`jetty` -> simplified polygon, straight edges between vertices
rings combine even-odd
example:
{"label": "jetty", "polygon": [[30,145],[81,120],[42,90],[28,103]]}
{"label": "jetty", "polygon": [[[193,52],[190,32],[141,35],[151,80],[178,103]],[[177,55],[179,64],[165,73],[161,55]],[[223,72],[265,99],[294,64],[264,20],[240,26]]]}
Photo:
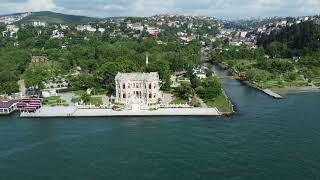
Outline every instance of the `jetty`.
{"label": "jetty", "polygon": [[224,115],[216,108],[160,108],[156,110],[127,110],[117,111],[110,109],[102,109],[98,108],[86,109],[82,109],[72,106],[68,107],[61,106],[57,107],[43,107],[35,112],[22,112],[20,117],[25,118],[29,118],[52,117],[119,117],[142,116],[217,116]]}
{"label": "jetty", "polygon": [[263,89],[262,91],[266,94],[276,99],[281,99],[284,98],[280,95],[276,93],[269,89]]}

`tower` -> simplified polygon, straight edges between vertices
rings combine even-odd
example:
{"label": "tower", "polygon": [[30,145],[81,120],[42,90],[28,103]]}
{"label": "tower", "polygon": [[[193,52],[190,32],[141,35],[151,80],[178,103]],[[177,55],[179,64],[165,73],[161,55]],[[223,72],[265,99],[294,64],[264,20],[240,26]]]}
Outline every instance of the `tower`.
{"label": "tower", "polygon": [[149,56],[147,52],[146,54],[146,65],[150,64],[149,63]]}

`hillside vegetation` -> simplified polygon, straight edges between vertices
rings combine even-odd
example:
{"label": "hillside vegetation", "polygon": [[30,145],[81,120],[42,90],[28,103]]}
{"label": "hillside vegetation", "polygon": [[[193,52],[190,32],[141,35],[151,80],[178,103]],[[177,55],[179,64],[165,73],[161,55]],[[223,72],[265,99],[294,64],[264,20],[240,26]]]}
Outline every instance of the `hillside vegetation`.
{"label": "hillside vegetation", "polygon": [[[273,31],[271,34],[260,34],[258,41],[259,49],[252,49],[227,47],[228,50],[219,51],[214,51],[211,55],[213,62],[223,64],[233,72],[261,88],[278,88],[295,87],[320,86],[320,26],[312,21],[308,21],[300,24],[296,24],[282,29]],[[265,54],[269,55],[270,58],[265,58]]]}
{"label": "hillside vegetation", "polygon": [[40,12],[34,12],[30,15],[24,18],[20,21],[17,23],[21,24],[30,22],[36,20],[44,21],[50,24],[71,24],[71,23],[75,24],[86,23],[98,20],[98,18],[87,17],[83,16],[69,15],[58,13],[51,12],[47,11],[42,11]]}

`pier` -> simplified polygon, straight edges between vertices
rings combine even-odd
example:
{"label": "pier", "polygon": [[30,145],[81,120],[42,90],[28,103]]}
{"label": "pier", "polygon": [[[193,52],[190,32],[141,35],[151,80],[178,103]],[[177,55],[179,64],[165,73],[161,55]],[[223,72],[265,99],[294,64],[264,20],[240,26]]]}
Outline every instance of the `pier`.
{"label": "pier", "polygon": [[263,89],[262,91],[266,94],[276,99],[282,99],[283,97],[282,96],[278,94],[273,92],[272,90],[268,89]]}

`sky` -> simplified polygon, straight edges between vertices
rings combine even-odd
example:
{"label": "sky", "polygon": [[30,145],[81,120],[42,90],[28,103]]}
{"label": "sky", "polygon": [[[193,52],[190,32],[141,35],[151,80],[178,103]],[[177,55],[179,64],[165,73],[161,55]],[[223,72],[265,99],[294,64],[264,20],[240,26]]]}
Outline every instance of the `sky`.
{"label": "sky", "polygon": [[320,13],[320,0],[0,0],[0,14],[7,14],[20,12],[51,11],[69,14],[82,15],[96,17],[131,16],[150,16],[158,14],[169,14],[190,15],[213,16],[211,17],[239,19],[254,17],[292,16],[314,15]]}

